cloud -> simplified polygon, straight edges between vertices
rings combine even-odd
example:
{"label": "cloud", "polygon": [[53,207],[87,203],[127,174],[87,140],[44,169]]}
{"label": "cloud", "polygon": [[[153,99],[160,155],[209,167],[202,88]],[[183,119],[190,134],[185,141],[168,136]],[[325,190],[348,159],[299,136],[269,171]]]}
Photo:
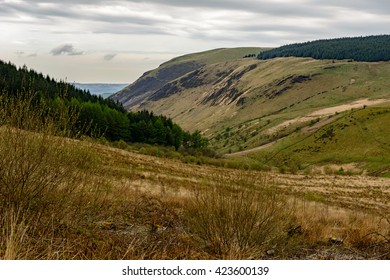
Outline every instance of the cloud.
{"label": "cloud", "polygon": [[64,55],[81,55],[84,53],[81,51],[76,51],[73,45],[71,44],[63,44],[51,50],[51,54],[55,56]]}
{"label": "cloud", "polygon": [[[357,28],[349,22],[357,19],[354,14],[362,15],[355,24],[372,27],[363,29],[364,34],[375,34],[377,29],[383,30],[383,25],[389,22],[383,19],[390,11],[390,2],[386,0],[275,0],[212,0],[118,0],[114,1],[102,0],[72,0],[64,2],[63,0],[21,0],[17,2],[0,2],[0,14],[4,13],[8,20],[36,22],[41,26],[48,29],[52,26],[61,26],[55,30],[50,31],[54,33],[69,33],[76,30],[80,33],[86,33],[91,32],[95,34],[131,36],[138,34],[148,36],[156,35],[185,37],[197,40],[203,40],[218,41],[232,41],[243,40],[256,33],[261,34],[267,31],[277,34],[285,34],[289,37],[294,36],[300,41],[300,34],[305,39],[310,32],[313,40],[320,35],[334,37],[351,32],[351,36],[356,35]],[[339,28],[326,31],[328,27],[339,23]],[[252,26],[259,26],[259,31],[254,30]],[[0,21],[6,22],[4,18]]]}
{"label": "cloud", "polygon": [[104,56],[104,60],[107,61],[111,61],[116,55],[117,54],[108,54]]}
{"label": "cloud", "polygon": [[16,53],[16,54],[19,58],[24,57],[36,57],[38,56],[37,53],[28,53],[28,54],[22,51],[18,51],[14,53]]}
{"label": "cloud", "polygon": [[[20,60],[27,59],[32,54],[38,53],[40,60],[29,59],[39,67],[39,63],[43,63],[44,59],[53,60],[53,56],[89,55],[79,59],[87,69],[95,69],[94,73],[99,74],[98,67],[90,67],[93,56],[100,63],[112,61],[103,65],[108,68],[112,66],[112,77],[118,77],[118,71],[122,71],[126,67],[135,67],[129,62],[123,68],[114,66],[124,61],[133,61],[143,57],[150,57],[150,62],[143,61],[143,69],[138,72],[145,72],[151,65],[158,64],[177,55],[222,47],[254,46],[265,47],[275,47],[290,43],[320,39],[366,35],[389,34],[390,18],[390,0],[208,0],[58,0],[20,0],[14,1],[0,0],[0,32],[3,39],[0,45],[0,54],[11,53]],[[50,61],[44,65],[54,65]],[[15,50],[22,52],[16,54]]]}

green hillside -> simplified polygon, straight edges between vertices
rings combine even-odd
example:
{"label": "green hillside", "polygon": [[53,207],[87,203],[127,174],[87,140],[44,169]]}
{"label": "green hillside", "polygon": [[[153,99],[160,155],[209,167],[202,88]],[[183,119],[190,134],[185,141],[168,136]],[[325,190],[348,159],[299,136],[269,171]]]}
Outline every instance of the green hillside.
{"label": "green hillside", "polygon": [[334,121],[324,126],[314,133],[311,133],[303,129],[298,129],[286,138],[281,139],[276,143],[270,147],[250,155],[250,157],[270,166],[277,166],[297,171],[300,170],[309,170],[312,165],[319,165],[336,164],[337,168],[336,173],[343,174],[348,171],[343,165],[353,163],[358,169],[367,170],[369,174],[373,175],[390,176],[390,130],[386,128],[390,121],[390,103],[386,103],[381,105],[357,109],[333,115]]}
{"label": "green hillside", "polygon": [[163,64],[159,67],[165,67],[179,63],[194,61],[198,62],[198,63],[206,65],[218,63],[222,62],[226,62],[243,58],[245,55],[257,53],[267,50],[267,48],[249,47],[243,47],[239,48],[223,48],[217,49],[196,53],[189,54],[177,57]]}
{"label": "green hillside", "polygon": [[23,90],[31,90],[41,98],[53,100],[61,96],[62,96],[69,100],[73,98],[77,99],[80,102],[87,102],[98,103],[119,111],[123,111],[123,107],[119,104],[108,99],[104,100],[102,97],[91,94],[88,90],[80,89],[73,85],[62,81],[56,81],[48,75],[44,76],[44,75],[26,67],[26,66],[18,68],[10,62],[7,63],[0,60],[0,93],[15,96]]}
{"label": "green hillside", "polygon": [[[135,111],[145,109],[167,116],[185,129],[193,132],[198,130],[209,139],[210,146],[219,153],[234,157],[248,155],[262,166],[283,167],[293,170],[305,169],[311,165],[363,162],[366,154],[368,159],[362,168],[373,174],[386,175],[390,153],[368,139],[362,140],[360,149],[371,153],[359,153],[339,147],[348,146],[347,138],[357,138],[355,131],[351,128],[338,131],[340,146],[327,145],[318,147],[305,142],[294,151],[285,148],[284,144],[288,146],[320,132],[351,110],[370,109],[390,103],[390,62],[359,62],[351,60],[334,60],[292,57],[285,57],[263,60],[259,60],[250,56],[254,49],[234,50],[219,49],[180,57],[167,62],[147,73],[127,89],[128,91],[117,94],[118,100],[124,100],[131,110]],[[198,65],[191,70],[181,72],[177,69],[184,69],[186,65]],[[380,120],[377,129],[385,129],[386,120]],[[316,148],[305,150],[306,145]],[[383,158],[375,156],[375,152],[379,153]],[[208,64],[199,64],[208,61],[214,63]],[[225,56],[224,61],[216,62]],[[167,81],[161,77],[170,77]],[[367,122],[367,127],[373,126]]]}
{"label": "green hillside", "polygon": [[189,75],[167,84],[152,97],[143,101],[143,107],[159,114],[167,115],[186,129],[191,130],[199,130],[209,137],[214,148],[223,153],[233,152],[253,148],[283,136],[294,130],[294,125],[283,131],[278,130],[271,133],[272,129],[286,121],[301,117],[321,109],[350,103],[360,99],[389,99],[390,82],[387,78],[390,74],[390,63],[367,63],[342,61],[316,60],[308,58],[280,58],[271,60],[261,61],[253,59],[244,59],[202,67],[200,72]]}

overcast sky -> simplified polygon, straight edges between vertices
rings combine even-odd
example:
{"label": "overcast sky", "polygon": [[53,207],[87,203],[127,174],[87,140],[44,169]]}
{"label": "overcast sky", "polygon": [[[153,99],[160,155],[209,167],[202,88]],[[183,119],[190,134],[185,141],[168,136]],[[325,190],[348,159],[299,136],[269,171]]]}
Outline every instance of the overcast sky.
{"label": "overcast sky", "polygon": [[0,0],[0,59],[29,67],[58,79],[65,79],[69,82],[97,82],[130,83],[146,71],[156,67],[163,62],[178,55],[222,47],[256,46],[261,47],[278,46],[289,43],[326,38],[367,35],[390,34],[390,0],[209,0],[120,0],[116,1],[96,0]]}

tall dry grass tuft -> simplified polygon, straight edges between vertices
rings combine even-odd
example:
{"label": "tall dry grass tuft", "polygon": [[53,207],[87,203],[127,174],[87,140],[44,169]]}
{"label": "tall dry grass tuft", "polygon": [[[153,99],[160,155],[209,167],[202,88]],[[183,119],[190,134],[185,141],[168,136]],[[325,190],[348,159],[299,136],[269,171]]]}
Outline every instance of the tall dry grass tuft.
{"label": "tall dry grass tuft", "polygon": [[[259,187],[258,182],[267,183],[262,178],[252,179],[245,176],[239,176],[239,178],[216,178],[210,188],[204,188],[196,192],[192,203],[189,205],[187,214],[188,220],[188,226],[192,234],[199,238],[203,241],[207,251],[218,258],[231,259],[253,259],[261,257],[267,249],[269,249],[276,245],[285,235],[284,229],[286,218],[289,214],[282,197],[269,190],[268,186],[264,185]],[[257,184],[257,190],[253,189]]]}
{"label": "tall dry grass tuft", "polygon": [[[55,115],[36,101],[35,95],[28,92],[17,96],[0,99],[0,207],[2,232],[0,250],[0,258],[32,258],[26,253],[20,253],[29,251],[29,245],[32,252],[39,242],[46,242],[45,237],[52,235],[47,233],[56,231],[58,226],[77,209],[71,207],[82,192],[82,187],[85,180],[85,171],[91,161],[91,156],[83,149],[75,145],[69,145],[67,138],[55,136],[69,135],[68,126],[64,122],[72,120],[72,116],[59,110]],[[42,235],[42,241],[35,237]]]}
{"label": "tall dry grass tuft", "polygon": [[290,203],[294,205],[294,210],[293,219],[290,220],[292,229],[299,229],[299,232],[292,232],[291,237],[284,248],[285,258],[297,257],[303,259],[311,258],[318,259],[381,259],[388,258],[390,245],[389,241],[390,225],[380,214],[367,213],[360,211],[332,206],[316,201],[307,201],[301,198],[290,199]]}
{"label": "tall dry grass tuft", "polygon": [[28,224],[24,217],[19,216],[24,214],[12,208],[10,209],[5,209],[2,214],[0,221],[1,229],[2,227],[0,241],[3,253],[2,259],[10,260],[24,258],[26,255],[26,236],[28,229]]}

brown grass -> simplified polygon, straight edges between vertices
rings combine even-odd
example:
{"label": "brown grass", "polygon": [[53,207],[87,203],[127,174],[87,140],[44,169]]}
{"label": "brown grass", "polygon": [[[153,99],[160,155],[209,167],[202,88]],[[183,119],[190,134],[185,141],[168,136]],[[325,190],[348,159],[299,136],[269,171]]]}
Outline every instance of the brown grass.
{"label": "brown grass", "polygon": [[219,258],[236,259],[254,259],[261,258],[266,249],[272,246],[281,236],[285,227],[285,222],[289,214],[286,208],[282,197],[269,190],[267,183],[263,178],[258,177],[262,184],[261,189],[255,190],[247,188],[253,185],[255,178],[227,178],[220,175],[213,178],[211,187],[204,189],[199,189],[195,192],[195,196],[188,207],[188,224],[190,231],[202,240],[206,250]]}
{"label": "brown grass", "polygon": [[52,118],[41,118],[44,114],[35,108],[27,101],[19,100],[14,104],[18,109],[2,106],[0,113],[2,122],[0,132],[0,259],[257,259],[261,258],[286,259],[389,259],[390,238],[389,208],[384,200],[388,194],[388,180],[364,177],[287,175],[185,164],[179,161],[148,156],[81,141],[72,140],[54,135],[66,135],[65,126],[58,127]]}

